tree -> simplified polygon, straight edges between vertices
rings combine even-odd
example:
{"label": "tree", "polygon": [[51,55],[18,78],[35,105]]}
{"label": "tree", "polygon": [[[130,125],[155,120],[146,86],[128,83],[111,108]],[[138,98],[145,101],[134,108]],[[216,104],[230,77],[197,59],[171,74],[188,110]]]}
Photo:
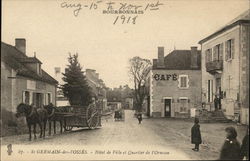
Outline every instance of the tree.
{"label": "tree", "polygon": [[134,85],[134,95],[136,106],[135,108],[139,111],[142,111],[142,107],[144,99],[147,94],[147,92],[145,89],[145,84],[147,76],[148,73],[151,67],[151,63],[150,60],[141,58],[137,56],[138,57],[134,57],[128,61],[130,65],[129,68],[129,74],[131,77],[133,81]]}
{"label": "tree", "polygon": [[68,98],[71,105],[77,105],[88,106],[92,101],[92,95],[90,87],[89,87],[85,76],[81,66],[79,62],[78,61],[78,54],[74,54],[72,57],[70,53],[69,56],[68,60],[69,64],[65,70],[65,74],[64,72],[63,75],[65,77],[62,78],[65,83],[66,84],[62,85],[62,89],[65,97],[66,96]]}

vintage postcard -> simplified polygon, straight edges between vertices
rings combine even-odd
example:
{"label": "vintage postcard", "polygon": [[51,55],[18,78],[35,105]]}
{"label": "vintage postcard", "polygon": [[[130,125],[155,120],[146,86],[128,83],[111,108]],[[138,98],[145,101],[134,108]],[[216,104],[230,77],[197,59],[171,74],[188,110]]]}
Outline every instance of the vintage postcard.
{"label": "vintage postcard", "polygon": [[249,62],[250,40],[250,0],[245,0],[2,0],[1,53],[1,161],[54,160],[190,160],[249,160]]}

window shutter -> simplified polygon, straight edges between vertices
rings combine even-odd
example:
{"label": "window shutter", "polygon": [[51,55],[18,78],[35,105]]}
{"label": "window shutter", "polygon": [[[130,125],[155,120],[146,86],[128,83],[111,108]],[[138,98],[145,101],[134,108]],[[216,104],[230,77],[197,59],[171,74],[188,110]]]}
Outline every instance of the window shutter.
{"label": "window shutter", "polygon": [[205,53],[205,61],[207,64],[208,60],[208,54],[209,52],[208,51],[210,50],[206,50]]}
{"label": "window shutter", "polygon": [[47,105],[48,105],[47,96],[46,92],[45,94],[44,92],[44,104]]}
{"label": "window shutter", "polygon": [[220,44],[219,53],[219,60],[223,60],[223,43]]}
{"label": "window shutter", "polygon": [[216,46],[214,46],[213,49],[212,61],[216,60]]}
{"label": "window shutter", "polygon": [[30,99],[29,102],[31,106],[33,99],[33,92],[30,92]]}
{"label": "window shutter", "polygon": [[22,103],[25,103],[25,91],[23,91],[22,94]]}
{"label": "window shutter", "polygon": [[225,57],[226,62],[228,59],[228,53],[229,55],[228,48],[228,41],[226,41],[225,46],[225,52],[226,50]]}
{"label": "window shutter", "polygon": [[234,52],[235,54],[234,49],[234,39],[232,39],[231,42],[231,47],[232,59],[234,59]]}

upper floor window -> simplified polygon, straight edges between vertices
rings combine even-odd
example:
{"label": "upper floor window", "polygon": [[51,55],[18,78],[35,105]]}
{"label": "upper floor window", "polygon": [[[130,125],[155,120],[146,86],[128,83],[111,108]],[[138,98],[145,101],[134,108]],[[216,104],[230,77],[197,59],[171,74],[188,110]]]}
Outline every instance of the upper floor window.
{"label": "upper floor window", "polygon": [[188,82],[189,83],[188,75],[179,75],[179,82],[178,87],[181,88],[188,88],[189,86]]}
{"label": "upper floor window", "polygon": [[223,43],[221,44],[216,45],[213,49],[213,61],[222,60],[223,58]]}
{"label": "upper floor window", "polygon": [[231,40],[227,40],[226,43],[226,51],[225,60],[229,60],[234,58],[234,39],[229,39]]}

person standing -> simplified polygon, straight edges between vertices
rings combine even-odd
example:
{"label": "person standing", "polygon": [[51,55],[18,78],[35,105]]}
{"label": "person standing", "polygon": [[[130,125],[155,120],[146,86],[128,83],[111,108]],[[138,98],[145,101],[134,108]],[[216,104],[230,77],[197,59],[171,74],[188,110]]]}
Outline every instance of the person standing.
{"label": "person standing", "polygon": [[191,143],[194,144],[195,144],[195,148],[194,148],[191,150],[198,151],[199,151],[199,144],[203,143],[202,142],[200,130],[199,119],[197,118],[195,118],[193,127],[191,129]]}
{"label": "person standing", "polygon": [[219,102],[218,99],[217,95],[215,95],[214,102],[215,111],[219,110],[218,109]]}
{"label": "person standing", "polygon": [[240,154],[241,159],[245,160],[249,160],[249,128],[247,128],[247,132],[245,136],[242,141],[241,149]]}
{"label": "person standing", "polygon": [[222,147],[220,155],[220,160],[240,160],[240,144],[237,139],[237,133],[234,127],[228,127],[225,129],[226,133],[226,139]]}
{"label": "person standing", "polygon": [[139,112],[137,116],[139,123],[140,124],[141,124],[142,118],[142,114],[140,113]]}

